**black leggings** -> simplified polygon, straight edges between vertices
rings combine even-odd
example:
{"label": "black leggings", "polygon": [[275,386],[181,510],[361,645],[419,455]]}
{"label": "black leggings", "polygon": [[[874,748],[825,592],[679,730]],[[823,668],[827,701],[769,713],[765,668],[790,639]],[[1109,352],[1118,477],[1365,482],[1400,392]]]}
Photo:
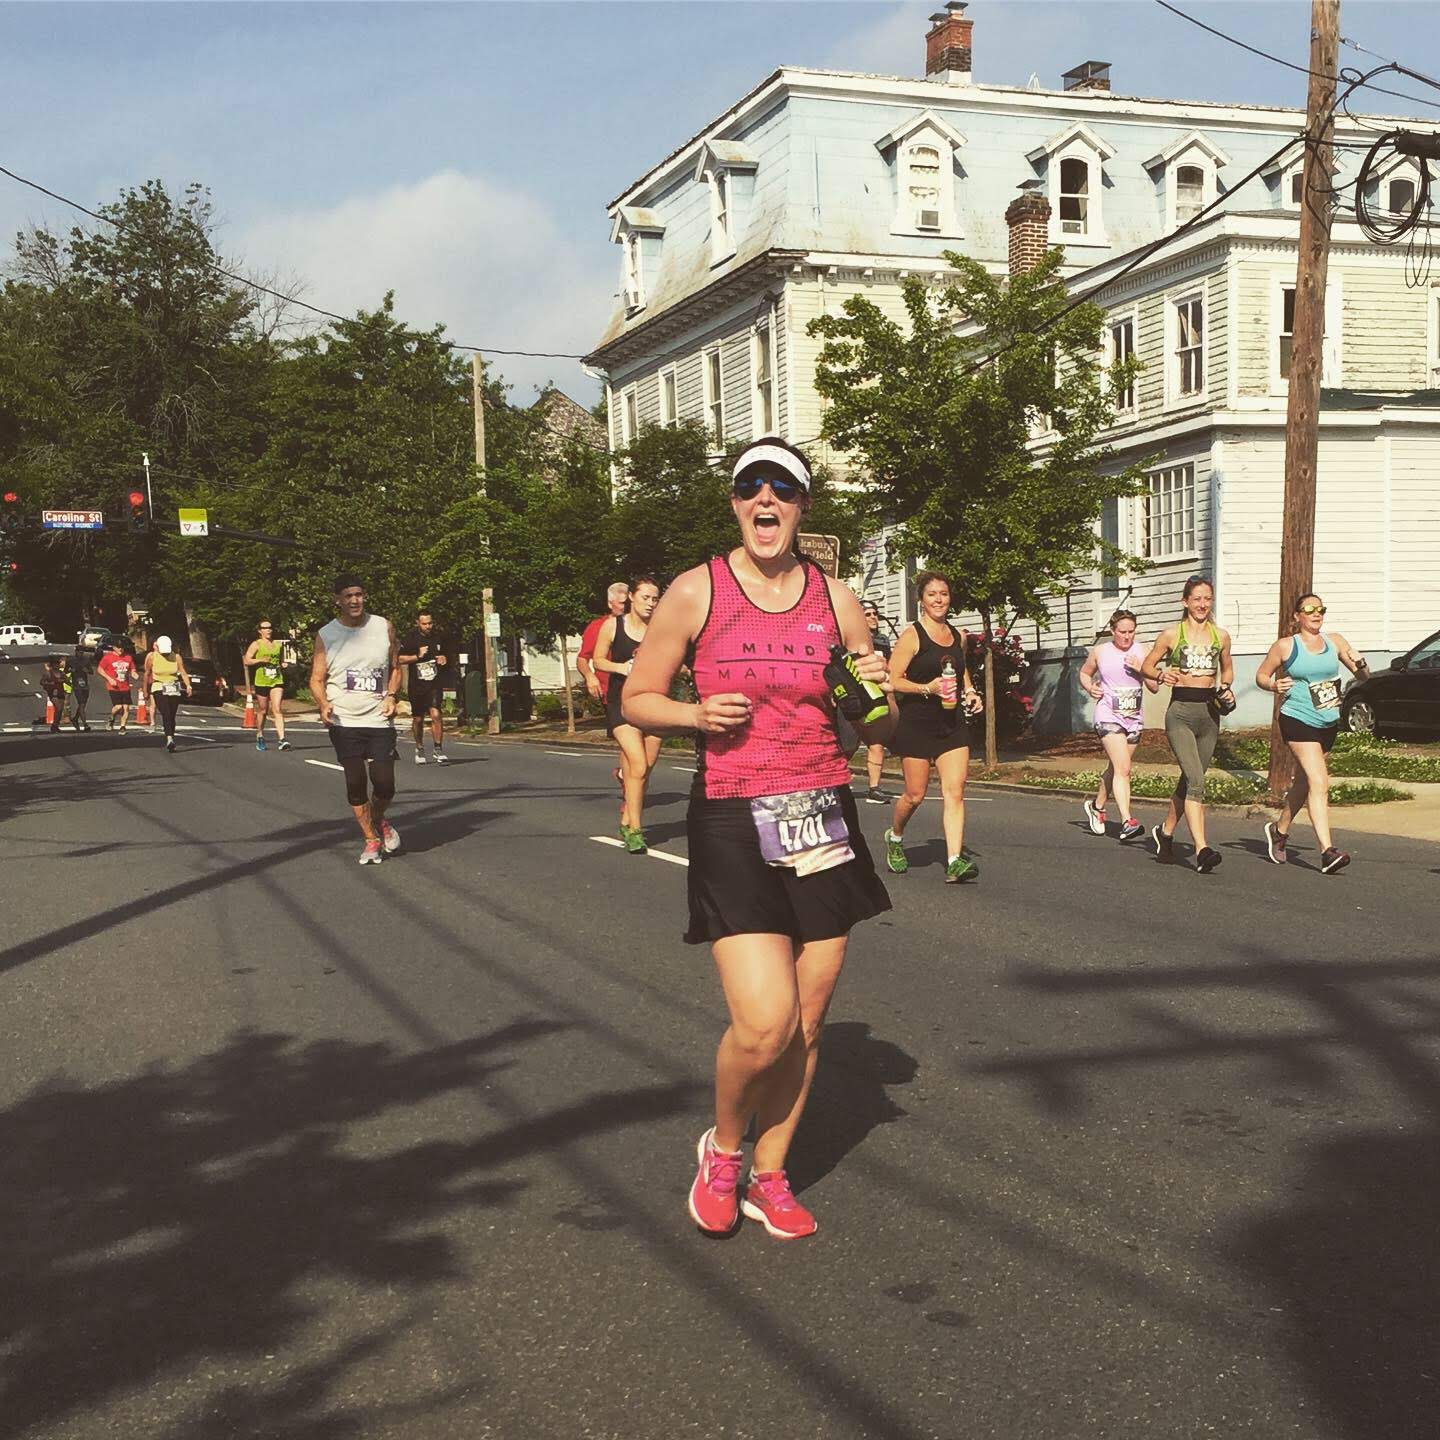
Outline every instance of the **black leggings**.
{"label": "black leggings", "polygon": [[[346,785],[348,803],[353,807],[365,806],[372,797],[384,807],[395,795],[395,762],[391,758],[367,762],[364,757],[351,757],[341,761]],[[368,767],[368,794],[367,789],[367,763]]]}
{"label": "black leggings", "polygon": [[165,736],[173,739],[178,710],[180,703],[180,697],[165,694],[157,691],[152,694],[152,699],[160,715]]}

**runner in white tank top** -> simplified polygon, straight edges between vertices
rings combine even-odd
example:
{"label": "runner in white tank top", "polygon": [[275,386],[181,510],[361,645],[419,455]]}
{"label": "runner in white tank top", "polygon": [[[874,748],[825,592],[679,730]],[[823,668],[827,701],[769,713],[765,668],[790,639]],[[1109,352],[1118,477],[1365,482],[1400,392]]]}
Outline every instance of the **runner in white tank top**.
{"label": "runner in white tank top", "polygon": [[310,687],[345,775],[348,801],[365,838],[360,864],[374,864],[400,848],[400,835],[383,817],[394,792],[396,751],[393,719],[401,678],[396,637],[388,619],[366,613],[364,585],[357,576],[346,574],[336,580],[334,590],[337,618],[317,632]]}

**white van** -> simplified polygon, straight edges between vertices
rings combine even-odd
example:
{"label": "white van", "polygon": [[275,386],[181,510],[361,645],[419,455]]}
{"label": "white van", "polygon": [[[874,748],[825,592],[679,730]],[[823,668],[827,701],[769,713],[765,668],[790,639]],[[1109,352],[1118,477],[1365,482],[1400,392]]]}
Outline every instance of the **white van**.
{"label": "white van", "polygon": [[0,625],[0,648],[9,648],[17,646],[42,645],[47,644],[45,634],[41,628],[31,625]]}

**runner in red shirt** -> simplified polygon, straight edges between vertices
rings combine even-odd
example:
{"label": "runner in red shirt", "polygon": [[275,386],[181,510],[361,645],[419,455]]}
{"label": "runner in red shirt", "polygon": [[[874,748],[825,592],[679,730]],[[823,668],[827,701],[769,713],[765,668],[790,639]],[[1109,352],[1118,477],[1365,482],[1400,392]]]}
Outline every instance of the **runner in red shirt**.
{"label": "runner in red shirt", "polygon": [[106,653],[98,663],[96,669],[106,683],[111,708],[108,728],[115,728],[117,720],[120,733],[125,735],[130,706],[130,687],[136,666],[133,657],[123,653],[121,642],[117,639],[111,639]]}
{"label": "runner in red shirt", "polygon": [[605,701],[608,694],[609,675],[595,670],[593,663],[594,653],[600,630],[607,620],[625,614],[629,598],[629,586],[623,582],[616,582],[607,589],[608,615],[598,617],[588,624],[582,636],[581,646],[577,658],[577,667],[592,698]]}

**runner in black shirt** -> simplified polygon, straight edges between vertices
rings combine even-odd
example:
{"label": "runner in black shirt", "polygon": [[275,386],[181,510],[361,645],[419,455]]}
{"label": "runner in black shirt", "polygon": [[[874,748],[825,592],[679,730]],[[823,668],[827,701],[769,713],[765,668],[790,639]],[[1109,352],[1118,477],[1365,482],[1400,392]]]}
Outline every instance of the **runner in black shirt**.
{"label": "runner in black shirt", "polygon": [[435,628],[433,615],[429,612],[419,612],[415,627],[400,644],[399,663],[408,667],[407,691],[412,714],[412,731],[416,748],[415,764],[427,763],[424,748],[424,729],[427,716],[430,722],[434,760],[438,765],[449,763],[443,747],[442,705],[451,653],[447,642]]}

